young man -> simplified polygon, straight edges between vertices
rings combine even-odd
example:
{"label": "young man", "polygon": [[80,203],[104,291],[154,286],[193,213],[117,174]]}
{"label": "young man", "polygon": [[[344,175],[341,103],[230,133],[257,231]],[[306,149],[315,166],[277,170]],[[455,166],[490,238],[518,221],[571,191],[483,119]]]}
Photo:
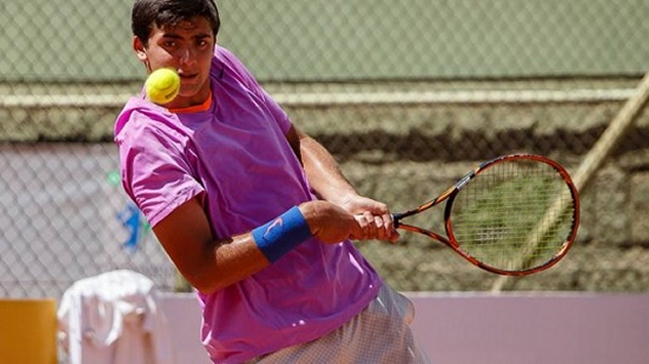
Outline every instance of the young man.
{"label": "young man", "polygon": [[119,148],[123,184],[127,193],[145,214],[161,244],[182,275],[195,287],[203,310],[202,341],[213,363],[263,362],[417,363],[426,361],[414,343],[408,323],[412,320],[412,303],[386,286],[348,239],[378,239],[394,241],[398,238],[387,205],[359,195],[341,174],[332,156],[318,143],[295,127],[277,103],[268,95],[234,55],[215,43],[221,21],[214,0],[136,0],[132,11],[133,49],[148,72],[164,67],[175,69],[181,77],[180,95],[167,105],[155,105],[142,96],[130,99],[116,120],[115,140]]}

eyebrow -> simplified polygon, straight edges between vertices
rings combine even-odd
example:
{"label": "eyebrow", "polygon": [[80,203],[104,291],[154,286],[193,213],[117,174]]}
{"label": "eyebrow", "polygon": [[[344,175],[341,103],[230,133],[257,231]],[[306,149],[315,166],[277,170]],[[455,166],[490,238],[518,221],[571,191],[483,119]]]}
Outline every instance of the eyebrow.
{"label": "eyebrow", "polygon": [[[211,38],[213,34],[207,33],[200,33],[190,37],[193,39],[197,39],[202,40],[206,38]],[[176,33],[163,33],[162,36],[164,38],[179,39],[183,39],[183,37]]]}

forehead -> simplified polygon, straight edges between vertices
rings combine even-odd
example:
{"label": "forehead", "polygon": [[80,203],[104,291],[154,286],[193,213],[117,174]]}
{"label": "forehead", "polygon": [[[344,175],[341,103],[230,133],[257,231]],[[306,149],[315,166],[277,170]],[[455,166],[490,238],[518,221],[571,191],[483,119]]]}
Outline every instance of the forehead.
{"label": "forehead", "polygon": [[194,17],[182,20],[176,23],[168,24],[164,24],[160,26],[154,24],[151,34],[153,36],[172,37],[195,36],[213,36],[213,30],[209,21],[201,16]]}

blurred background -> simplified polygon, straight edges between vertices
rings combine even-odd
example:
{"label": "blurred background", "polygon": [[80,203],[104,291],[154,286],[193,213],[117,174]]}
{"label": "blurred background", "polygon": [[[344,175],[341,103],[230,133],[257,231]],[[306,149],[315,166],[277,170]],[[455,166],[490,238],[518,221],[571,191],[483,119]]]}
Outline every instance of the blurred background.
{"label": "blurred background", "polygon": [[[573,174],[628,99],[635,95],[649,64],[648,22],[649,0],[560,0],[405,0],[401,1],[371,0],[220,0],[222,27],[217,42],[236,53],[301,128],[328,147],[359,192],[388,203],[394,211],[408,209],[436,196],[479,161],[514,152],[538,153],[555,158]],[[131,49],[130,16],[131,0],[3,0],[0,4],[0,290],[0,298],[60,297],[74,281],[115,269],[131,269],[152,278],[163,292],[187,289],[150,231],[150,226],[125,195],[119,182],[117,153],[111,137],[114,119],[128,98],[138,94],[146,75]],[[582,192],[582,221],[577,241],[566,258],[551,270],[531,277],[511,279],[506,290],[554,291],[649,292],[649,116],[642,110]],[[400,243],[358,242],[359,247],[393,287],[405,291],[489,291],[497,277],[470,265],[440,244],[404,232]],[[419,223],[442,230],[440,208]]]}

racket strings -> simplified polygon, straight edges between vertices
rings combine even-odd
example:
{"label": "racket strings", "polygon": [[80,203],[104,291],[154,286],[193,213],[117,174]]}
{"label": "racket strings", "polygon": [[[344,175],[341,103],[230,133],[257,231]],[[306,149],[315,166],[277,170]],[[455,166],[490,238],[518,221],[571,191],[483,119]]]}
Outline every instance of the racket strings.
{"label": "racket strings", "polygon": [[570,189],[561,175],[549,164],[526,161],[507,161],[492,165],[484,170],[461,190],[455,198],[452,207],[449,231],[466,254],[489,266],[506,271],[517,271],[529,269],[543,265],[561,252],[572,230],[574,206]]}

